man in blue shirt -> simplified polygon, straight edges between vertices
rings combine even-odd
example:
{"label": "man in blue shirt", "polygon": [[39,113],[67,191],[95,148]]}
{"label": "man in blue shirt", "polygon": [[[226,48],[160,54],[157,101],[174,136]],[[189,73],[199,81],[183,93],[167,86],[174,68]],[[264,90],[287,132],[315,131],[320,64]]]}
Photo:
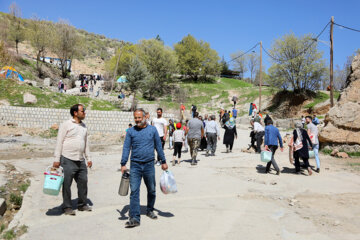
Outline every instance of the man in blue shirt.
{"label": "man in blue shirt", "polygon": [[127,228],[139,226],[140,224],[140,201],[139,196],[141,180],[143,178],[148,191],[147,200],[147,213],[146,215],[152,219],[157,219],[157,217],[153,211],[156,197],[155,170],[154,165],[155,155],[154,150],[155,148],[161,161],[163,171],[168,169],[168,168],[159,135],[155,127],[147,124],[145,116],[145,111],[142,109],[136,109],[134,112],[134,118],[136,125],[132,128],[128,129],[123,147],[121,163],[121,172],[124,173],[127,169],[126,165],[131,149],[130,166],[130,188],[131,192],[130,197],[130,203],[129,220],[125,225]]}
{"label": "man in blue shirt", "polygon": [[275,127],[273,126],[273,122],[270,118],[267,122],[267,126],[265,128],[265,150],[273,152],[272,153],[272,159],[271,161],[267,163],[266,169],[266,173],[269,173],[271,164],[272,164],[276,171],[278,176],[280,174],[280,170],[274,158],[275,153],[278,147],[278,141],[280,144],[280,148],[282,153],[283,151],[283,144],[281,136],[279,130]]}
{"label": "man in blue shirt", "polygon": [[232,111],[232,115],[235,120],[237,116],[237,109],[236,111],[235,106]]}

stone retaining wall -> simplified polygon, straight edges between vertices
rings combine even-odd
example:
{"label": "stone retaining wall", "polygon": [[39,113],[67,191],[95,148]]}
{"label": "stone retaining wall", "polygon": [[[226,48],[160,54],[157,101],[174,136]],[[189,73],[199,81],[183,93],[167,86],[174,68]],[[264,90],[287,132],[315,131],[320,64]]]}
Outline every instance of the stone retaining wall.
{"label": "stone retaining wall", "polygon": [[[27,107],[0,106],[0,124],[5,125],[8,123],[16,123],[19,127],[30,128],[34,128],[49,129],[54,123],[59,124],[71,118],[70,110],[64,109],[35,108]],[[107,111],[86,110],[86,118],[84,121],[88,128],[89,132],[122,132],[127,128],[129,123],[134,123],[132,112]],[[168,119],[173,117],[173,114],[168,114],[164,113],[164,117]],[[155,117],[157,113],[150,113],[151,117]]]}

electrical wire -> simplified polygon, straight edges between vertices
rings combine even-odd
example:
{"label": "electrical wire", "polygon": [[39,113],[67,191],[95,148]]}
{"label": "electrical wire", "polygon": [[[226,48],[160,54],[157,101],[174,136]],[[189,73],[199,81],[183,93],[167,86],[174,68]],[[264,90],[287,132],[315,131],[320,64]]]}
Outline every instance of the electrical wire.
{"label": "electrical wire", "polygon": [[334,22],[334,25],[336,25],[340,27],[342,27],[346,29],[358,32],[360,32],[360,30],[359,30],[345,26]]}
{"label": "electrical wire", "polygon": [[244,53],[228,61],[227,63],[229,63],[245,55],[251,51],[252,50],[259,45],[259,43],[255,43],[257,44],[255,45],[247,51]]}
{"label": "electrical wire", "polygon": [[[326,29],[329,25],[331,22],[329,21],[322,30],[313,40],[303,51],[299,53],[295,56],[289,59],[286,59],[286,61],[289,61],[296,58],[305,53],[306,53],[309,48],[316,42]],[[276,61],[283,62],[285,62],[284,61],[273,56],[267,51],[266,51],[264,47],[262,47],[262,48],[267,55],[271,58]]]}

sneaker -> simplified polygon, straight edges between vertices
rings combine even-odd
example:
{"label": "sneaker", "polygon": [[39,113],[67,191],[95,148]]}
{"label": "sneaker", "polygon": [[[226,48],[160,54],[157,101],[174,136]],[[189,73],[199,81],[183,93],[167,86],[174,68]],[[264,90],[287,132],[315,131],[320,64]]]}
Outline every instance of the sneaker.
{"label": "sneaker", "polygon": [[212,153],[211,156],[215,156],[215,153]]}
{"label": "sneaker", "polygon": [[226,153],[229,153],[229,148],[226,148]]}
{"label": "sneaker", "polygon": [[191,165],[197,165],[197,162],[194,158],[191,163]]}
{"label": "sneaker", "polygon": [[207,151],[205,155],[207,158],[209,156],[209,152]]}
{"label": "sneaker", "polygon": [[230,151],[229,149],[230,153],[232,152],[231,148]]}
{"label": "sneaker", "polygon": [[156,214],[152,211],[148,211],[150,212],[147,212],[146,216],[147,216],[152,219],[155,220],[158,218]]}
{"label": "sneaker", "polygon": [[281,170],[277,171],[276,175],[280,175],[280,171]]}
{"label": "sneaker", "polygon": [[85,205],[77,208],[79,209],[77,210],[82,211],[92,211],[92,209],[89,205]]}
{"label": "sneaker", "polygon": [[71,208],[65,208],[64,211],[65,216],[66,215],[75,216],[76,214],[76,212]]}
{"label": "sneaker", "polygon": [[141,223],[136,220],[132,218],[129,218],[129,222],[128,220],[125,224],[125,228],[131,228],[136,227],[140,225],[140,224]]}
{"label": "sneaker", "polygon": [[176,162],[175,161],[177,160],[172,160],[172,166],[175,166]]}

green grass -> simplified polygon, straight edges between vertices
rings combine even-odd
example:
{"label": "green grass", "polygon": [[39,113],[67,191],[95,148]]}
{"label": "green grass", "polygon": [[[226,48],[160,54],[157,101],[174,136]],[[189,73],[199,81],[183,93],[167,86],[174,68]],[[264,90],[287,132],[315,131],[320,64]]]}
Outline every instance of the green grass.
{"label": "green grass", "polygon": [[306,109],[312,108],[316,105],[320,103],[325,102],[328,98],[329,100],[329,95],[328,95],[325,93],[321,92],[317,92],[316,97],[312,100],[314,101],[304,106],[304,108],[308,108]]}
{"label": "green grass", "polygon": [[[49,90],[45,90],[25,84],[19,84],[16,80],[6,79],[0,79],[0,100],[7,100],[12,106],[33,107],[53,108],[60,109],[67,109],[71,106],[78,103],[84,104],[86,108],[90,106],[92,110],[102,110],[104,111],[119,110],[115,105],[107,101],[103,100],[94,99],[84,96],[75,96],[69,95],[53,92]],[[34,104],[23,104],[23,94],[28,92],[36,96],[38,102]]]}
{"label": "green grass", "polygon": [[3,236],[3,239],[10,240],[15,239],[16,237],[16,235],[13,229],[12,229],[10,230],[9,230],[6,232],[5,233]]}
{"label": "green grass", "polygon": [[326,155],[330,155],[332,151],[331,149],[323,149],[320,151]]}
{"label": "green grass", "polygon": [[346,152],[349,156],[354,157],[360,157],[360,152]]}
{"label": "green grass", "polygon": [[28,182],[26,183],[24,183],[19,186],[19,190],[25,193],[28,188],[30,185],[30,183]]}
{"label": "green grass", "polygon": [[[303,107],[307,109],[312,108],[316,105],[320,103],[324,102],[330,98],[331,97],[327,94],[322,92],[318,92],[317,91],[316,96],[313,100],[313,102],[306,105]],[[334,100],[335,102],[338,98],[340,94],[340,92],[338,91],[334,91]]]}

